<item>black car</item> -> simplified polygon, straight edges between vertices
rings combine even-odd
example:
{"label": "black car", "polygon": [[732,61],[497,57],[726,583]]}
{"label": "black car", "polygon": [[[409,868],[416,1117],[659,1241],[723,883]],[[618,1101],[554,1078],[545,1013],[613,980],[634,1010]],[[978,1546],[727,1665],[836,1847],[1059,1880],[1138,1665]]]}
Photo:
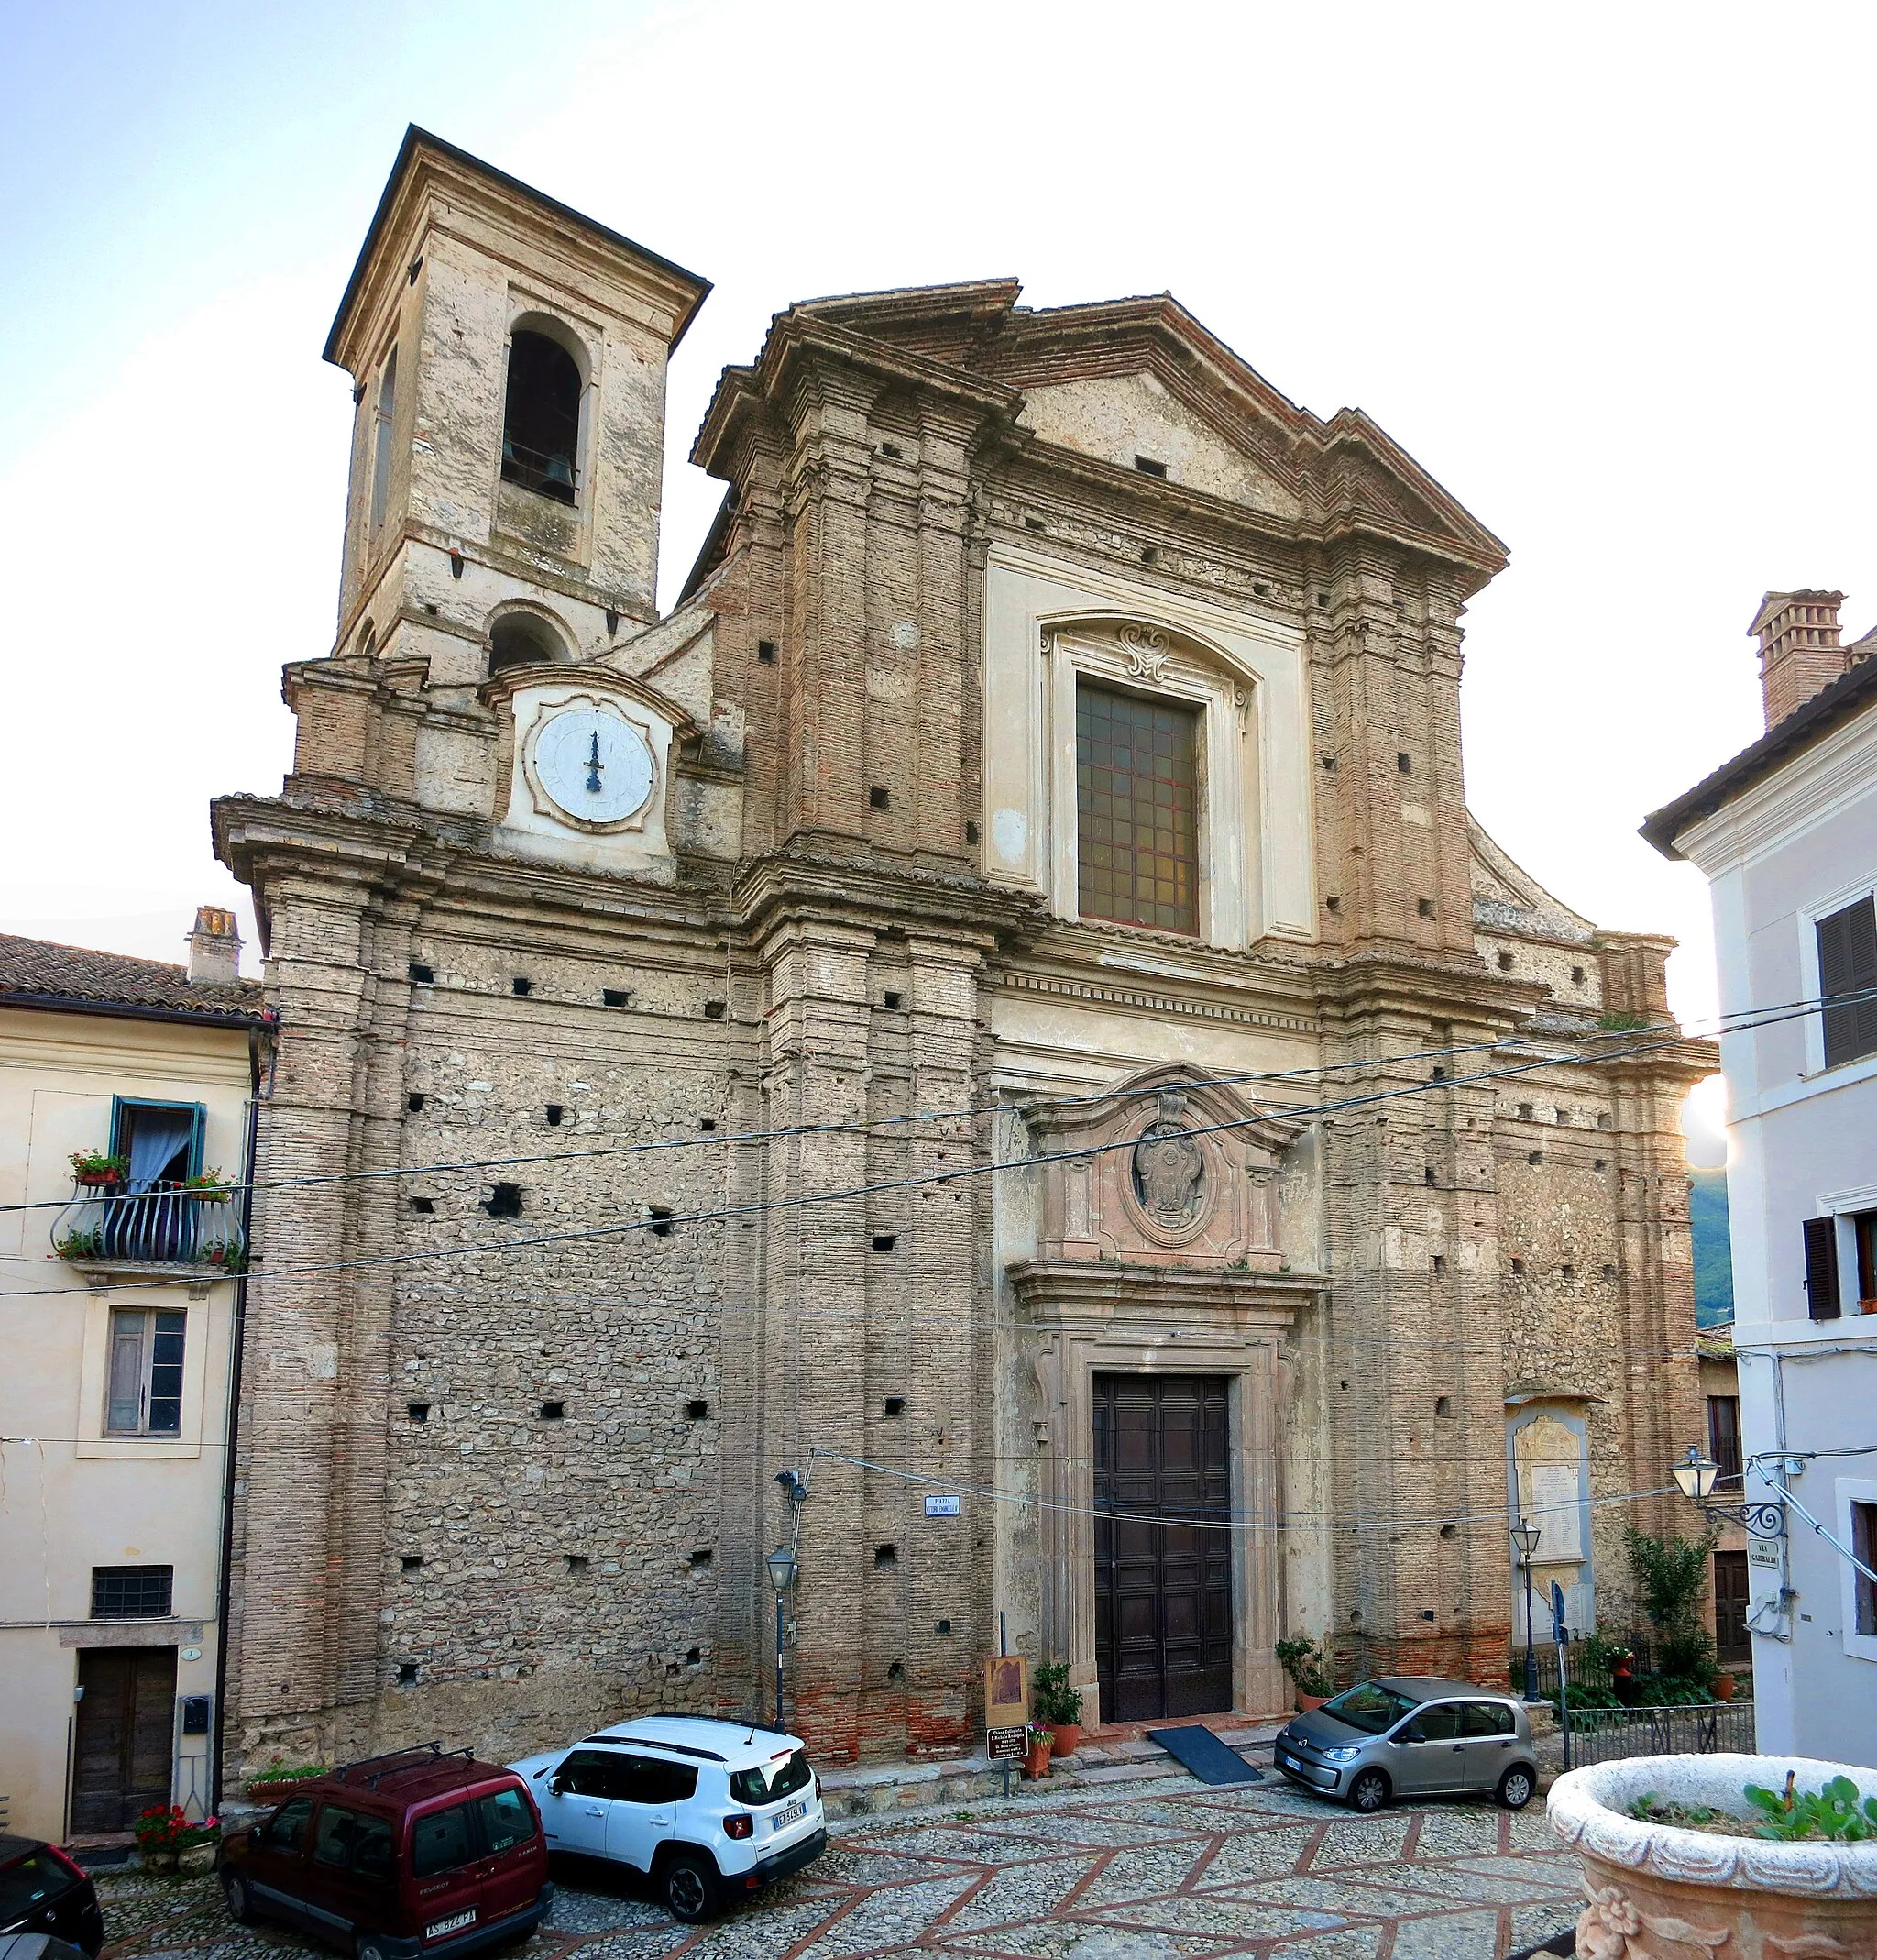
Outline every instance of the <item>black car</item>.
{"label": "black car", "polygon": [[19,1836],[0,1834],[0,1945],[11,1935],[49,1935],[95,1957],[104,1940],[104,1924],[93,1881],[88,1874],[55,1845]]}

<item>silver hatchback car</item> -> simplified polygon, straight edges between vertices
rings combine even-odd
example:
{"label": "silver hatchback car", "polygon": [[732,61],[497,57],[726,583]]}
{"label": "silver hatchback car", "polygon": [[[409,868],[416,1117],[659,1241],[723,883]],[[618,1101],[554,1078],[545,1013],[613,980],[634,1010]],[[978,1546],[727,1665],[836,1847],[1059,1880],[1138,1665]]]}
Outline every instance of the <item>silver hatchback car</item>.
{"label": "silver hatchback car", "polygon": [[1521,1810],[1536,1791],[1537,1767],[1526,1711],[1517,1696],[1461,1681],[1432,1678],[1387,1678],[1359,1683],[1310,1713],[1296,1716],[1275,1739],[1275,1764],[1288,1778],[1321,1794],[1345,1800],[1359,1811],[1375,1812],[1395,1797],[1459,1794],[1490,1795],[1506,1809]]}

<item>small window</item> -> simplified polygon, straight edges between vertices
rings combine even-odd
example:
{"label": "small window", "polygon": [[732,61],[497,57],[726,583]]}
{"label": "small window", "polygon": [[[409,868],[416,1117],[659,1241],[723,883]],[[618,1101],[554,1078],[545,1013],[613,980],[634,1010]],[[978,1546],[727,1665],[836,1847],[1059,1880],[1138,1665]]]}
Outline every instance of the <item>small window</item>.
{"label": "small window", "polygon": [[890,791],[886,787],[876,785],[869,787],[868,799],[871,809],[884,809],[890,808]]}
{"label": "small window", "polygon": [[1083,684],[1077,694],[1078,898],[1081,916],[1196,936],[1199,930],[1196,747],[1198,712],[1185,707]]}
{"label": "small window", "polygon": [[1166,462],[1137,454],[1135,458],[1135,467],[1137,472],[1158,479],[1166,479],[1168,475],[1168,466]]}
{"label": "small window", "polygon": [[414,1877],[421,1878],[458,1868],[477,1855],[472,1819],[473,1804],[462,1803],[418,1816],[412,1826],[412,1866]]}
{"label": "small window", "polygon": [[1877,1210],[1853,1214],[1850,1219],[1857,1261],[1858,1288],[1861,1311],[1877,1313]]}
{"label": "small window", "polygon": [[407,1415],[410,1421],[415,1424],[425,1424],[428,1420],[431,1406],[426,1401],[407,1403]]}
{"label": "small window", "polygon": [[708,1419],[709,1413],[709,1404],[707,1398],[696,1398],[687,1401],[686,1406],[686,1416],[687,1420],[696,1421]]}
{"label": "small window", "polygon": [[757,657],[760,664],[774,664],[776,659],[776,646],[774,641],[763,639],[757,642]]}
{"label": "small window", "polygon": [[519,1789],[510,1788],[481,1797],[479,1806],[487,1855],[496,1856],[531,1840],[535,1834],[535,1825],[526,1799]]}
{"label": "small window", "polygon": [[1509,951],[1499,951],[1496,956],[1497,967],[1503,972],[1509,972],[1513,965],[1513,955]]}
{"label": "small window", "polygon": [[556,1400],[544,1402],[540,1404],[538,1415],[540,1420],[558,1422],[565,1419],[565,1407],[564,1402]]}
{"label": "small window", "polygon": [[170,1616],[172,1606],[173,1568],[165,1564],[146,1566],[93,1568],[91,1616],[94,1619],[165,1618]]}
{"label": "small window", "polygon": [[[1862,1564],[1877,1570],[1877,1503],[1855,1501],[1850,1504],[1853,1550]],[[1855,1624],[1858,1635],[1877,1636],[1877,1583],[1855,1569]]]}
{"label": "small window", "polygon": [[628,1006],[631,997],[631,990],[627,988],[609,987],[602,989],[602,1002],[605,1007],[621,1008]]}
{"label": "small window", "polygon": [[1717,1484],[1741,1488],[1743,1474],[1739,1396],[1709,1396],[1707,1400],[1709,1454],[1717,1467]]}
{"label": "small window", "polygon": [[884,1253],[893,1251],[896,1245],[896,1234],[873,1234],[871,1240],[871,1248],[873,1251]]}
{"label": "small window", "polygon": [[521,975],[511,977],[511,992],[515,997],[525,997],[531,995],[532,990],[532,982],[531,977]]}
{"label": "small window", "polygon": [[387,517],[394,454],[397,351],[394,346],[387,356],[379,374],[374,410],[374,434],[370,512],[370,528],[374,542]]}
{"label": "small window", "polygon": [[545,335],[523,329],[514,333],[510,343],[504,414],[501,472],[504,480],[572,506],[576,501],[581,380],[578,367],[565,348]]}
{"label": "small window", "polygon": [[1877,910],[1869,896],[1816,923],[1820,994],[1825,1003],[1823,1016],[1825,1063],[1828,1069],[1877,1052],[1877,995],[1832,1006],[1835,997],[1877,990]]}
{"label": "small window", "polygon": [[490,1218],[521,1217],[523,1210],[521,1188],[517,1183],[498,1182],[493,1185],[491,1196],[480,1204]]}
{"label": "small window", "polygon": [[1423,897],[1417,900],[1417,913],[1420,918],[1430,919],[1435,917],[1434,904],[1432,898]]}
{"label": "small window", "polygon": [[265,1840],[272,1849],[296,1855],[302,1850],[313,1808],[313,1799],[300,1798],[288,1802],[274,1813],[264,1828]]}
{"label": "small window", "polygon": [[1412,773],[1412,757],[1406,752],[1399,752],[1397,757],[1398,773],[1405,776]]}
{"label": "small window", "polygon": [[885,1569],[896,1565],[896,1548],[893,1544],[877,1546],[873,1558],[876,1569]]}
{"label": "small window", "polygon": [[181,1432],[186,1315],[183,1311],[115,1307],[112,1310],[105,1432],[115,1436],[179,1437]]}
{"label": "small window", "polygon": [[434,981],[434,968],[426,963],[410,962],[408,967],[408,978],[414,985],[432,985]]}

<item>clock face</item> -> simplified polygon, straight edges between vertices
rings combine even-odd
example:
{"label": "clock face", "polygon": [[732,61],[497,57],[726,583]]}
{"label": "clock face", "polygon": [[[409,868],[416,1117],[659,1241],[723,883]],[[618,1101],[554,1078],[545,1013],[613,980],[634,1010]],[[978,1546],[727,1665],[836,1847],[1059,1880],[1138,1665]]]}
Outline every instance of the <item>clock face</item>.
{"label": "clock face", "polygon": [[655,773],[654,758],[642,733],[616,715],[594,708],[574,708],[554,714],[539,730],[532,747],[533,771],[543,789],[560,809],[578,821],[598,825],[620,823],[640,810],[651,797]]}

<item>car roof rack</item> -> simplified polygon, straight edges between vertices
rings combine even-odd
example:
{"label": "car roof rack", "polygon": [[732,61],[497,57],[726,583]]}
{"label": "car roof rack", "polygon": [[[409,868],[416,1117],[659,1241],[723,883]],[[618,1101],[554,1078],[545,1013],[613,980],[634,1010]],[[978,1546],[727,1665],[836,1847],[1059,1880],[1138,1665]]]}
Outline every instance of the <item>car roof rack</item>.
{"label": "car roof rack", "polygon": [[368,1770],[373,1772],[363,1779],[366,1789],[376,1790],[382,1778],[401,1771],[428,1767],[459,1756],[467,1761],[474,1761],[474,1751],[467,1747],[445,1750],[438,1738],[424,1743],[410,1745],[401,1750],[360,1759],[341,1767],[335,1773],[337,1781],[347,1783],[357,1771]]}

